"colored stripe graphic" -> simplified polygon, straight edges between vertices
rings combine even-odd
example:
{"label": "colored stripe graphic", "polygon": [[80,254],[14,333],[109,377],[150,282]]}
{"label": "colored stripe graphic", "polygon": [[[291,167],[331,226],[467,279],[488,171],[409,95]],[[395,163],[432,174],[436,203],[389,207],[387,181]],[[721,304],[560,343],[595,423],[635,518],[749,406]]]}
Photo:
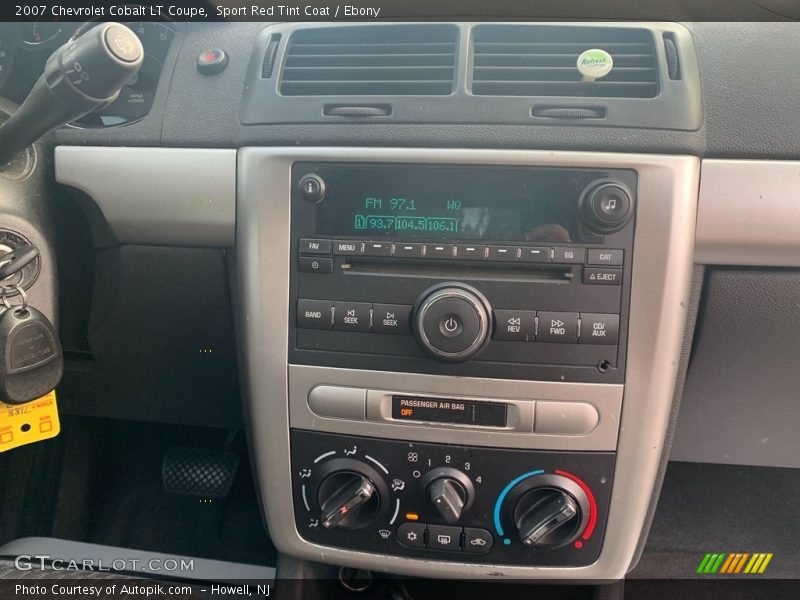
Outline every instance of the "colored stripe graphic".
{"label": "colored stripe graphic", "polygon": [[774,555],[773,553],[740,553],[706,553],[697,568],[695,573],[702,574],[763,574]]}

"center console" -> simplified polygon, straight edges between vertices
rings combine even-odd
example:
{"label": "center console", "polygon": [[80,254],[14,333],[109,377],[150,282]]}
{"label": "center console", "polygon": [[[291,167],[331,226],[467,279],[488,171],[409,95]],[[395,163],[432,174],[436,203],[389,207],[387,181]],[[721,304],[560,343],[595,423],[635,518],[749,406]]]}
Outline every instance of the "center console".
{"label": "center console", "polygon": [[610,579],[623,576],[633,559],[652,499],[674,390],[691,272],[698,171],[697,159],[680,157],[520,151],[306,148],[245,148],[238,157],[237,242],[242,313],[242,337],[252,443],[271,536],[281,552],[312,560],[421,576],[517,577]]}

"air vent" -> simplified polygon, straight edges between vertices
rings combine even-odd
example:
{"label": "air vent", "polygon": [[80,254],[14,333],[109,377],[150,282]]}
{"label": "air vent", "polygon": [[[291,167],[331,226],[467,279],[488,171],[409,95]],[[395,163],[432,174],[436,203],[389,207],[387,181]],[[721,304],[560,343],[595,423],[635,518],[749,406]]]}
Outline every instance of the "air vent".
{"label": "air vent", "polygon": [[286,96],[325,96],[348,95],[360,96],[447,95],[453,93],[458,31],[457,27],[446,25],[381,25],[316,28],[297,30],[292,34],[283,69],[279,92]]}
{"label": "air vent", "polygon": [[[652,32],[643,29],[614,27],[517,25],[487,25],[476,27],[474,31],[472,92],[477,95],[508,96],[624,97],[629,98],[651,98],[657,96],[659,87],[656,55]],[[576,66],[578,56],[584,51],[595,48],[605,50],[613,57],[613,69],[606,77],[592,81],[584,81]]]}

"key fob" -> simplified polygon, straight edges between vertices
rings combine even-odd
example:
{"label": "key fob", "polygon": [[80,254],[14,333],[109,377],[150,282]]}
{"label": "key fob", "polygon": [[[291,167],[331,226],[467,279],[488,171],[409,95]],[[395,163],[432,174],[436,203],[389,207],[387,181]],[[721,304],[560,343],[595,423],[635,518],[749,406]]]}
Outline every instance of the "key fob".
{"label": "key fob", "polygon": [[63,352],[56,332],[51,322],[39,311],[30,305],[25,308],[12,306],[4,311],[0,317],[0,400],[10,404],[20,404],[39,398],[54,389],[60,381],[63,371]]}

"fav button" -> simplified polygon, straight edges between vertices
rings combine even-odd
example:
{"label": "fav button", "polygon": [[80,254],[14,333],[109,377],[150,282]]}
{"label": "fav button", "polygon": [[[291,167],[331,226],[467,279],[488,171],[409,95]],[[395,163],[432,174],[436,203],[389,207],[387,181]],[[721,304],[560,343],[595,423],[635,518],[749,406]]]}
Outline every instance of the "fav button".
{"label": "fav button", "polygon": [[537,342],[577,343],[578,313],[552,312],[540,312],[538,314],[538,323]]}
{"label": "fav button", "polygon": [[453,551],[459,551],[460,547],[461,527],[434,525],[428,525],[428,548],[433,549]]}
{"label": "fav button", "polygon": [[492,534],[487,530],[479,528],[464,527],[464,536],[463,551],[473,553],[487,553],[492,547],[494,542]]}
{"label": "fav button", "polygon": [[406,522],[399,526],[397,533],[398,541],[405,546],[415,548],[425,548],[425,532],[426,526],[424,523],[412,522]]}
{"label": "fav button", "polygon": [[333,329],[341,331],[366,332],[370,331],[370,303],[348,302],[333,302],[334,310]]}
{"label": "fav button", "polygon": [[315,239],[301,238],[299,241],[299,252],[302,254],[329,255],[331,252],[331,241],[323,239]]}
{"label": "fav button", "polygon": [[373,332],[377,333],[394,334],[410,334],[410,319],[411,305],[382,304],[373,304]]}

